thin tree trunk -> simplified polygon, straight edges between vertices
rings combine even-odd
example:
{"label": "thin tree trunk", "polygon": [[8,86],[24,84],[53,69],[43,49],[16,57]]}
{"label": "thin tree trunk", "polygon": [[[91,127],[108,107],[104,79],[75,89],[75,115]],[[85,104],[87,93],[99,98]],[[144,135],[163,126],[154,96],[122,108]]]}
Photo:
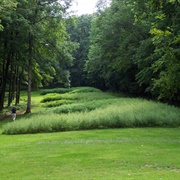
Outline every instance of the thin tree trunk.
{"label": "thin tree trunk", "polygon": [[28,95],[27,106],[26,113],[30,113],[31,111],[31,92],[32,76],[32,64],[33,54],[32,49],[33,51],[32,47],[33,49],[33,39],[30,33],[29,34],[29,53],[28,68]]}
{"label": "thin tree trunk", "polygon": [[21,83],[22,76],[19,72],[19,66],[17,69],[16,85],[16,100],[15,105],[19,104],[20,99],[20,95]]}
{"label": "thin tree trunk", "polygon": [[[30,113],[31,111],[31,92],[32,76],[32,70],[33,54],[33,50],[34,40],[34,36],[31,31],[30,33],[29,31],[29,52],[28,67],[28,95],[27,106],[26,113]],[[38,8],[35,8],[34,16],[32,22],[32,26],[33,26],[37,23],[36,21],[38,13]],[[38,5],[40,1],[37,1]]]}
{"label": "thin tree trunk", "polygon": [[10,70],[11,68],[10,73],[9,86],[9,90],[8,95],[9,93],[8,98],[8,108],[11,104],[12,100],[12,86],[13,72],[13,68],[11,64],[11,66]]}
{"label": "thin tree trunk", "polygon": [[14,68],[12,64],[11,67],[11,73],[10,77],[9,90],[8,105],[9,107],[13,101],[15,97],[14,94],[15,96],[15,89],[16,83],[16,79],[17,73],[16,75],[17,71],[16,73],[16,67]]}

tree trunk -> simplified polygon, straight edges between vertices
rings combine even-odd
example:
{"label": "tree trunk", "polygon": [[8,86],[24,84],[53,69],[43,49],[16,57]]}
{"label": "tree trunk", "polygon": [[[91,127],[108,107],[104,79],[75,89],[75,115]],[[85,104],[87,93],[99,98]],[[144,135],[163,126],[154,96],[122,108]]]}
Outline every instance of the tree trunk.
{"label": "tree trunk", "polygon": [[20,100],[20,93],[21,87],[22,73],[19,73],[20,69],[19,71],[19,66],[17,69],[16,85],[16,100],[15,105],[19,104]]}
{"label": "tree trunk", "polygon": [[14,68],[12,64],[11,67],[11,72],[9,86],[9,93],[8,102],[8,106],[10,106],[13,101],[15,97],[14,94],[15,96],[15,89],[16,83],[16,79],[17,73],[16,75],[17,71],[16,73],[16,67]]}
{"label": "tree trunk", "polygon": [[9,85],[9,89],[8,102],[8,108],[11,104],[12,100],[12,83],[13,79],[12,81],[13,77],[13,67],[11,64],[11,66],[10,70],[11,68],[10,73]]}
{"label": "tree trunk", "polygon": [[4,58],[2,68],[1,80],[0,91],[0,111],[2,111],[4,106],[4,101],[6,88],[7,82],[8,73],[10,62],[10,52],[8,55],[6,52],[8,41],[6,37],[4,44]]}
{"label": "tree trunk", "polygon": [[5,69],[3,69],[2,78],[1,83],[2,81],[1,85],[0,94],[0,111],[2,111],[4,106],[4,101],[6,88],[7,82],[7,78],[9,66],[9,62],[7,62],[6,65]]}
{"label": "tree trunk", "polygon": [[33,38],[29,32],[29,53],[28,68],[28,95],[27,106],[26,113],[30,113],[31,111],[31,92],[32,76],[32,66],[33,52],[32,53],[33,49]]}

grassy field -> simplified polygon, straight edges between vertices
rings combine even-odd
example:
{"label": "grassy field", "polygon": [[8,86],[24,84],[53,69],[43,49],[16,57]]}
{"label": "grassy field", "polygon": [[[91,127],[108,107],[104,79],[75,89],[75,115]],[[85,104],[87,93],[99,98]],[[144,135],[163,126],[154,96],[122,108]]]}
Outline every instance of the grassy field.
{"label": "grassy field", "polygon": [[[58,89],[57,88],[55,94],[53,89],[52,92],[49,90],[41,91],[37,91],[32,93],[32,101],[33,103],[32,114],[21,117],[22,118],[18,117],[16,121],[8,123],[3,127],[3,134],[25,134],[32,133],[53,132],[57,132],[79,130],[97,129],[120,128],[147,127],[180,127],[180,109],[176,107],[161,103],[150,101],[144,99],[136,98],[129,98],[121,96],[120,97],[114,94],[106,92],[102,92],[99,90],[94,88],[80,87],[77,88],[73,88],[65,92],[61,90],[61,94],[57,93]],[[47,95],[40,95],[45,94]]]}
{"label": "grassy field", "polygon": [[106,180],[122,179],[145,180],[155,180],[159,179],[168,180],[175,180],[179,178],[180,174],[180,160],[179,156],[180,150],[180,134],[178,128],[131,128],[129,129],[116,129],[66,132],[56,133],[46,133],[30,135],[16,135],[10,136],[4,135],[0,135],[0,145],[1,149],[0,154],[0,164],[1,180],[13,179],[59,179],[66,180],[70,179],[93,180],[105,179]]}
{"label": "grassy field", "polygon": [[[92,88],[76,88],[72,90],[60,89],[32,92],[32,99],[33,106],[31,115],[18,115],[17,120],[13,123],[10,117],[0,122],[0,180],[17,180],[21,179],[26,180],[39,180],[43,179],[58,180],[80,179],[81,180],[97,180],[101,179],[106,180],[131,180],[177,180],[180,176],[180,160],[179,156],[180,152],[180,111],[177,107],[136,98],[128,98],[109,93],[104,93]],[[24,91],[21,98],[21,106],[18,106],[18,111],[22,111],[25,106],[26,100]],[[4,112],[9,112],[7,107]],[[52,106],[45,106],[48,104],[52,104]],[[16,134],[14,135],[5,135],[7,134]],[[71,99],[71,103],[67,102]],[[61,100],[61,105],[58,104]]]}

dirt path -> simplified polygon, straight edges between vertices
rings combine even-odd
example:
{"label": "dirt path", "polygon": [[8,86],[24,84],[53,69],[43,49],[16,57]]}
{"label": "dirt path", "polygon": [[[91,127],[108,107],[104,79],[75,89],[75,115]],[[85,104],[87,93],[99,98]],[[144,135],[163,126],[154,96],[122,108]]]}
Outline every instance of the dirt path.
{"label": "dirt path", "polygon": [[[6,114],[1,117],[0,116],[0,121],[4,121],[6,119],[11,118],[11,114],[9,113],[7,114]],[[25,112],[25,110],[20,110],[22,111],[17,111],[17,116],[20,115],[24,114]]]}

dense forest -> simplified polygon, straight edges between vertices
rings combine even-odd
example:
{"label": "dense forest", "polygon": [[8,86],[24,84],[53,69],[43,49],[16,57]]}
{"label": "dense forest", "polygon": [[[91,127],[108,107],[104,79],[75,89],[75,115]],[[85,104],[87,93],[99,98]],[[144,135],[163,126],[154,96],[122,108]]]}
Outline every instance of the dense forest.
{"label": "dense forest", "polygon": [[21,90],[27,90],[28,99],[26,113],[31,112],[31,91],[35,88],[89,86],[93,86],[105,90],[109,90],[126,93],[130,96],[139,96],[154,99],[173,104],[177,104],[180,100],[180,0],[172,0],[112,0],[111,5],[107,7],[106,0],[99,0],[97,4],[97,12],[93,14],[80,16],[70,15],[68,10],[72,3],[72,0],[33,0],[29,1],[23,0],[1,0],[0,5],[0,107],[0,111],[3,111],[5,99],[8,103],[7,106],[11,106],[12,102],[19,103]]}

